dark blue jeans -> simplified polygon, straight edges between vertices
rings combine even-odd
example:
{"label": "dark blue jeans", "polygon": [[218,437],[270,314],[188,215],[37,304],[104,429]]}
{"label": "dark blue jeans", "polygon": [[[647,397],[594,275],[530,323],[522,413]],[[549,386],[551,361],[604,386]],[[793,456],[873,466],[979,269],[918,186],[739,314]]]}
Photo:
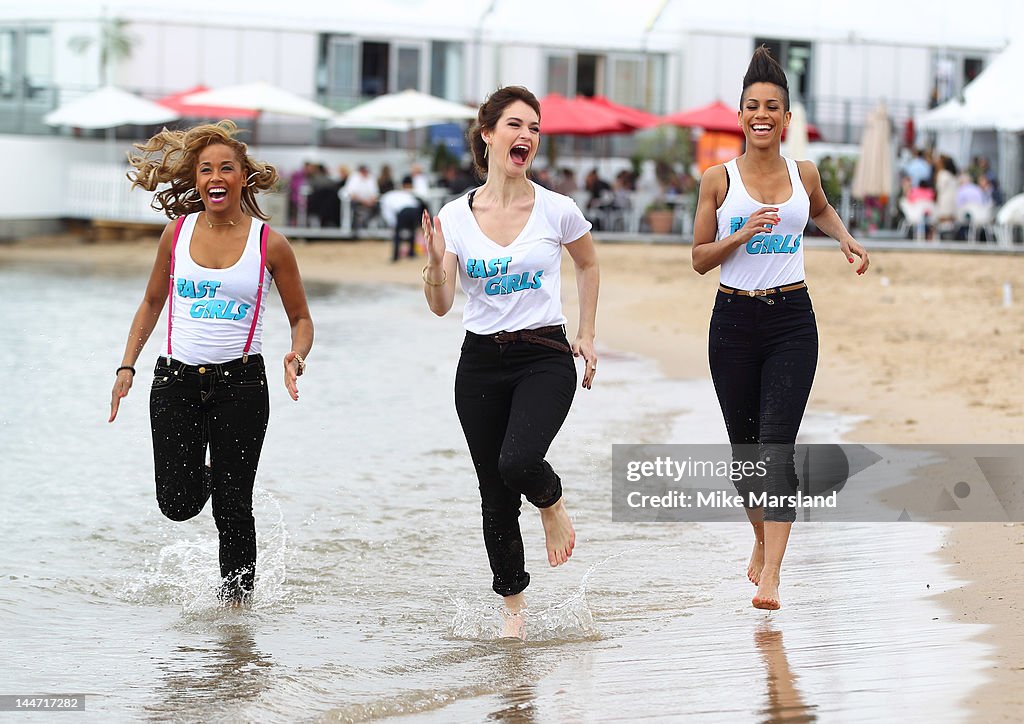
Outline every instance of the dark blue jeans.
{"label": "dark blue jeans", "polygon": [[[237,599],[252,593],[256,562],[256,543],[252,498],[256,472],[269,418],[269,399],[263,359],[260,355],[250,355],[247,362],[237,359],[226,363],[192,366],[161,356],[156,364],[150,402],[157,501],[162,513],[172,520],[183,521],[196,516],[212,496],[213,515],[219,535],[220,574],[224,581],[221,591],[222,598]],[[211,467],[204,465],[208,446],[210,450]]]}
{"label": "dark blue jeans", "polygon": [[550,507],[562,497],[560,478],[544,459],[571,406],[576,386],[575,362],[562,329],[542,335],[565,346],[563,351],[525,340],[499,344],[490,336],[482,336],[467,332],[455,380],[455,403],[478,477],[483,520],[483,536],[493,577],[492,589],[502,597],[521,593],[531,580],[526,569],[519,520],[522,496],[538,508]]}
{"label": "dark blue jeans", "polygon": [[[799,484],[794,463],[794,446],[815,373],[818,353],[818,337],[813,309],[807,288],[765,297],[754,297],[718,292],[711,321],[709,339],[709,359],[712,376],[736,459],[748,460],[755,457],[766,463],[767,475],[762,479],[745,479],[735,485],[742,496],[763,491],[770,496],[795,496]],[[795,520],[795,507],[765,506],[765,521],[791,522]]]}

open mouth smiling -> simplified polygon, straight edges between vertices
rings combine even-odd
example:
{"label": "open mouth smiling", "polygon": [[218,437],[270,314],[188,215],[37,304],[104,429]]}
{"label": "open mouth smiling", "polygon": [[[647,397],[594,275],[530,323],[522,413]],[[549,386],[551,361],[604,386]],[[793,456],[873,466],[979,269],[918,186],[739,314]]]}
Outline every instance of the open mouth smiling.
{"label": "open mouth smiling", "polygon": [[529,157],[530,149],[526,144],[515,144],[510,151],[510,155],[515,162],[521,165],[524,165]]}

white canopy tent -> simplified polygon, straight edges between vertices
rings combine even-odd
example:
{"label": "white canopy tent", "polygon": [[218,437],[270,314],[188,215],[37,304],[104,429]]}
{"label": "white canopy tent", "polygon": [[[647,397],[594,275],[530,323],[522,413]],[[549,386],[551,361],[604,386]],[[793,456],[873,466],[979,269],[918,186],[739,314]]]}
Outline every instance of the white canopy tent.
{"label": "white canopy tent", "polygon": [[985,68],[963,91],[963,102],[955,98],[923,114],[918,121],[919,128],[935,131],[969,129],[1017,132],[1024,131],[1024,96],[1014,91],[1024,73],[1024,41],[1013,42]]}
{"label": "white canopy tent", "polygon": [[[1024,41],[1014,41],[963,90],[963,101],[953,99],[923,114],[918,120],[918,128],[939,133],[937,145],[952,154],[963,166],[968,162],[978,138],[985,138],[984,132],[995,132],[995,147],[998,151],[997,174],[1004,192],[1009,196],[1021,189],[1021,134],[1024,130],[1024,96],[1015,91],[1024,72]],[[989,147],[992,148],[992,134],[988,133]]]}

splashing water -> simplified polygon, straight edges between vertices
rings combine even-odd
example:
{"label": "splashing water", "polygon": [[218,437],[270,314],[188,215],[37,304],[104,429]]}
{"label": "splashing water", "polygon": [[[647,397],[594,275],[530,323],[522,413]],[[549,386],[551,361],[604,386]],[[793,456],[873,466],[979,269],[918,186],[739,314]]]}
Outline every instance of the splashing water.
{"label": "splashing water", "polygon": [[[221,581],[219,573],[217,533],[213,532],[188,540],[177,540],[161,548],[157,561],[146,570],[124,580],[119,597],[127,602],[154,605],[173,603],[179,605],[186,616],[206,615],[224,609],[216,594]],[[270,609],[287,600],[288,592],[285,586],[288,564],[292,554],[288,544],[289,538],[282,511],[276,498],[262,487],[256,487],[253,494],[254,512],[257,522],[257,576],[251,608],[258,610]],[[267,533],[260,534],[261,528],[267,528]]]}
{"label": "splashing water", "polygon": [[[529,609],[525,610],[527,641],[549,643],[582,640],[598,641],[603,638],[594,620],[593,614],[587,600],[587,586],[595,572],[610,562],[623,556],[634,555],[637,551],[652,546],[639,546],[607,557],[591,566],[583,576],[578,587],[566,598],[547,607],[536,611]],[[448,631],[450,638],[472,640],[493,640],[501,638],[503,623],[503,607],[480,602],[471,602],[459,597],[451,597],[451,601],[456,610]]]}

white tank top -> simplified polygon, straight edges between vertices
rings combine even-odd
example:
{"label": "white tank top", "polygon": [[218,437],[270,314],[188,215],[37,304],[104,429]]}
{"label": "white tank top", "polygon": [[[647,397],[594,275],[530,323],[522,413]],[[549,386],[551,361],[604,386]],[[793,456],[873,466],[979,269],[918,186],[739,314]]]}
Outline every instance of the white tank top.
{"label": "white tank top", "polygon": [[769,234],[756,234],[746,244],[735,249],[721,265],[720,283],[737,289],[748,290],[768,289],[804,280],[804,259],[802,237],[809,215],[809,198],[799,176],[796,162],[785,157],[793,192],[787,200],[769,203],[756,202],[745,189],[735,158],[725,164],[730,185],[725,200],[717,211],[718,239],[726,238],[741,228],[751,214],[760,208],[767,206],[778,207],[779,222]]}
{"label": "white tank top", "polygon": [[[272,278],[270,272],[262,264],[260,238],[264,223],[257,219],[252,219],[244,250],[236,263],[225,269],[211,269],[199,265],[192,258],[189,248],[199,214],[190,214],[183,221],[174,250],[170,320],[168,332],[168,351],[170,356],[187,364],[223,363],[243,356],[251,328],[258,296],[261,304],[248,354],[260,354],[263,314]],[[259,284],[263,284],[263,292],[259,295]]]}

